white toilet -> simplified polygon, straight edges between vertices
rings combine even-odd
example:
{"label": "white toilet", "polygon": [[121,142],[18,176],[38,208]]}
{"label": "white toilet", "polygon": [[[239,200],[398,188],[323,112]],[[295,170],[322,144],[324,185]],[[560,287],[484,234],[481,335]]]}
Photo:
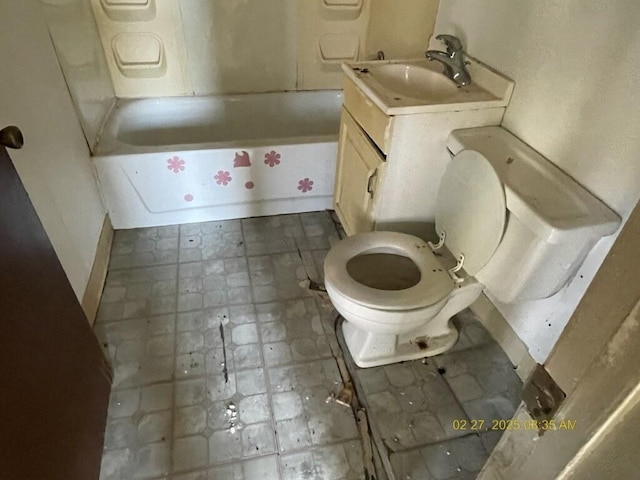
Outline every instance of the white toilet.
{"label": "white toilet", "polygon": [[338,242],[328,253],[324,265],[326,289],[332,303],[345,320],[343,327],[344,339],[358,367],[369,367],[441,354],[457,342],[458,333],[450,318],[471,305],[485,289],[490,298],[506,303],[545,298],[558,292],[574,275],[587,254],[600,237],[614,233],[621,221],[616,214],[572,179],[528,146],[499,126],[453,131],[447,146],[454,155],[442,179],[438,193],[434,227],[440,240],[436,245],[403,233],[380,231],[358,234]]}

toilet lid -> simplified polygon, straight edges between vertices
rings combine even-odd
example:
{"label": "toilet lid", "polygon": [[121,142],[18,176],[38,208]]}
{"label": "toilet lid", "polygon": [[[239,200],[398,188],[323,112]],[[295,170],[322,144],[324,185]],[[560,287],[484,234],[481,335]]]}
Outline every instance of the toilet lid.
{"label": "toilet lid", "polygon": [[494,168],[486,158],[476,151],[463,150],[454,157],[444,174],[438,193],[436,215],[436,230],[439,235],[446,231],[445,245],[457,259],[463,253],[465,258],[462,268],[470,275],[475,275],[487,262],[492,257],[502,238],[506,221],[506,208],[504,188]]}
{"label": "toilet lid", "polygon": [[[326,257],[324,264],[325,286],[339,291],[341,295],[358,304],[379,310],[409,310],[433,305],[445,298],[454,287],[454,283],[428,246],[422,239],[406,234],[394,232],[377,231],[366,233],[360,233],[342,240],[332,247]],[[386,253],[398,255],[409,258],[420,271],[420,280],[413,286],[400,290],[383,290],[367,286],[354,279],[349,273],[347,267],[349,261],[360,254]]]}

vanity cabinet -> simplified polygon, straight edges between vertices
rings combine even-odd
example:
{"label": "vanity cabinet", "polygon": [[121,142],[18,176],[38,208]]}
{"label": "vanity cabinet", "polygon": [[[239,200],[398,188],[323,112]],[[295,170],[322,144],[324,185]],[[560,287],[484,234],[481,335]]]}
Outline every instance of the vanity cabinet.
{"label": "vanity cabinet", "polygon": [[373,213],[373,202],[376,195],[377,184],[383,174],[384,160],[383,156],[347,110],[343,107],[341,115],[341,121],[339,138],[338,159],[334,197],[334,207],[342,223],[343,227],[348,235],[360,232],[373,231],[375,224]]}
{"label": "vanity cabinet", "polygon": [[373,100],[371,90],[360,86],[358,72],[354,73],[349,65],[344,65],[345,77],[343,83],[344,96],[340,128],[334,199],[334,207],[347,235],[376,230],[387,230],[403,232],[426,238],[431,235],[435,218],[436,200],[439,183],[450,160],[446,145],[451,130],[500,124],[506,105],[487,102],[480,108],[450,109],[424,107],[420,110],[390,107],[384,110]]}

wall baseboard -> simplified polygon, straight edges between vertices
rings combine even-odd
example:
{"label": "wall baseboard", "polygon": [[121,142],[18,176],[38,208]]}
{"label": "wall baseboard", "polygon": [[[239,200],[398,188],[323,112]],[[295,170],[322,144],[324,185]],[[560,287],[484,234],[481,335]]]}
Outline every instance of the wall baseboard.
{"label": "wall baseboard", "polygon": [[530,354],[525,344],[517,335],[505,319],[486,296],[483,293],[470,307],[473,312],[508,356],[515,368],[516,373],[525,382],[536,365],[536,362]]}
{"label": "wall baseboard", "polygon": [[108,214],[106,214],[103,223],[89,280],[81,303],[82,308],[90,325],[93,325],[96,317],[107,273],[114,233]]}

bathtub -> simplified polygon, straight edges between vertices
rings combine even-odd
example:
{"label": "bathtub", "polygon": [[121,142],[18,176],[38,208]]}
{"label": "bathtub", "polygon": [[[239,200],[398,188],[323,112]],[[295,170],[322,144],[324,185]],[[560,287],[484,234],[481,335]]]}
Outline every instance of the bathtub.
{"label": "bathtub", "polygon": [[119,99],[106,121],[94,151],[93,159],[102,193],[114,228],[123,229],[321,210],[331,208],[337,150],[337,142],[342,95],[341,91],[315,91],[220,96]]}

